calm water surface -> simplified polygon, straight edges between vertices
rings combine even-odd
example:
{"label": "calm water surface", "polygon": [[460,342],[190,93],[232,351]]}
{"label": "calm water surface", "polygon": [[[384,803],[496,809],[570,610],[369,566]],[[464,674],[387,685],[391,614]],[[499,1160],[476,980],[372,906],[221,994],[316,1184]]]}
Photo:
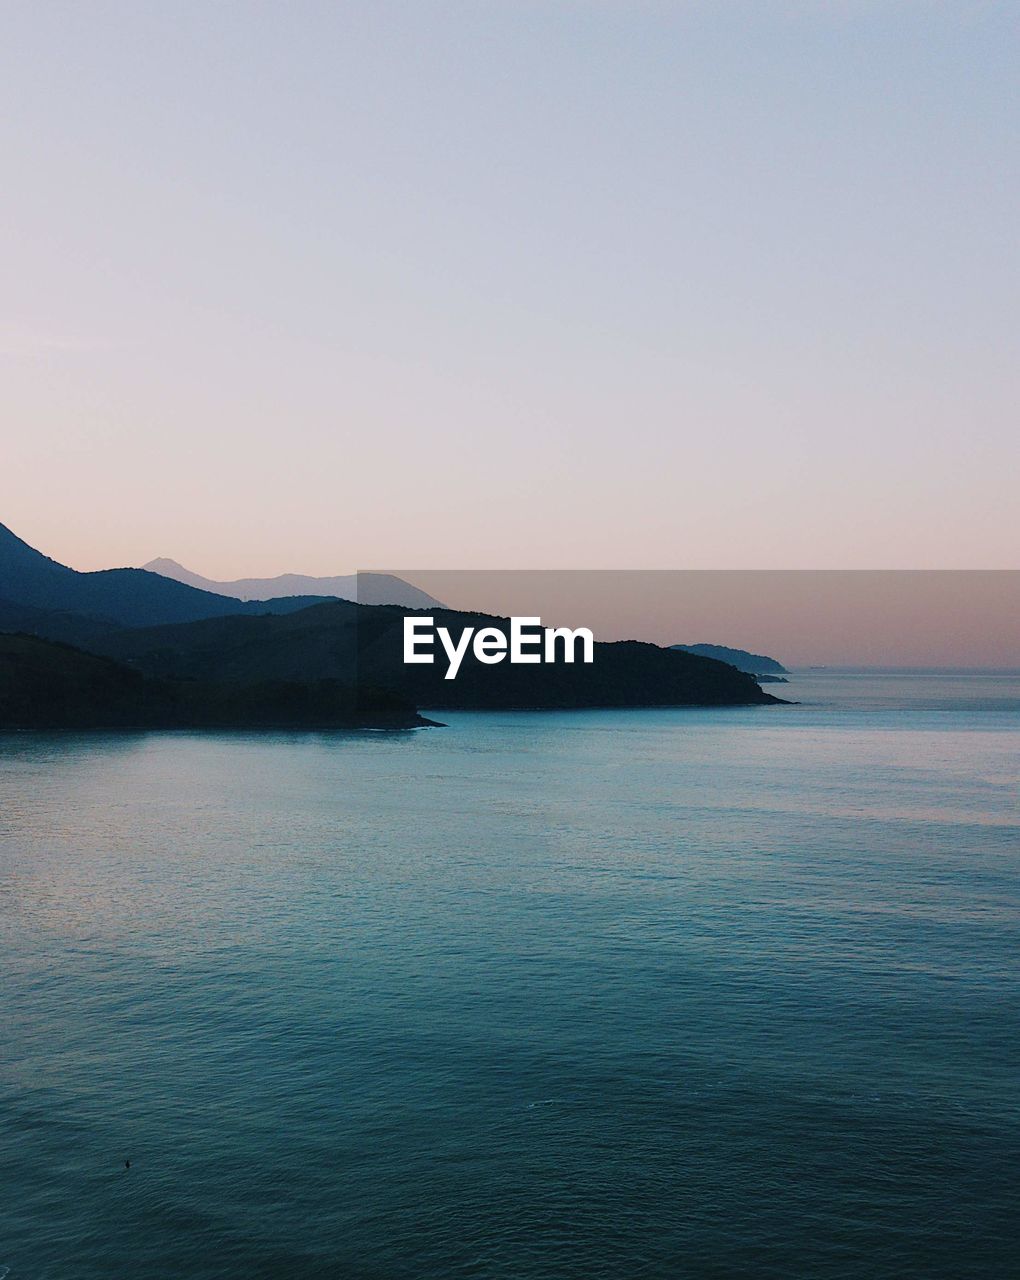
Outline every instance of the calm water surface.
{"label": "calm water surface", "polygon": [[90,1280],[114,1277],[335,1277],[345,1280],[602,1277],[1005,1277],[1018,1275],[1019,1047],[1020,679],[1008,677],[842,675],[812,671],[777,689],[800,706],[730,710],[445,715],[449,728],[404,735],[23,735],[0,739],[0,1266],[15,1280]]}

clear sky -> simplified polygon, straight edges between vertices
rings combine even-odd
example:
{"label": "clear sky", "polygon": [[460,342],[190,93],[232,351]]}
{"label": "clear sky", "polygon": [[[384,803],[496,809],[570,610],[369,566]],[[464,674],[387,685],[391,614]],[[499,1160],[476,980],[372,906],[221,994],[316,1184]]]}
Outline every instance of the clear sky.
{"label": "clear sky", "polygon": [[1020,563],[1018,404],[1019,5],[994,3],[561,0],[208,3],[7,0],[0,9],[0,408],[0,519],[38,548],[81,569],[142,562],[164,554],[214,578],[296,571],[325,574],[389,564],[447,567],[1017,567]]}

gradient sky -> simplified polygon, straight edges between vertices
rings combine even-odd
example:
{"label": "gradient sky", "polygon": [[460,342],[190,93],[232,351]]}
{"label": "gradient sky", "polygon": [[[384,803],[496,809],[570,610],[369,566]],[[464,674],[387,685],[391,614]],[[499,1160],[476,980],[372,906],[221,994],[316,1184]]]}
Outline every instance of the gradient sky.
{"label": "gradient sky", "polygon": [[38,548],[81,569],[139,563],[166,554],[211,577],[347,571],[389,563],[465,567],[1016,568],[1020,563],[1018,387],[1019,6],[989,3],[574,0],[366,0],[362,3],[6,2],[0,11],[0,273],[0,519]]}

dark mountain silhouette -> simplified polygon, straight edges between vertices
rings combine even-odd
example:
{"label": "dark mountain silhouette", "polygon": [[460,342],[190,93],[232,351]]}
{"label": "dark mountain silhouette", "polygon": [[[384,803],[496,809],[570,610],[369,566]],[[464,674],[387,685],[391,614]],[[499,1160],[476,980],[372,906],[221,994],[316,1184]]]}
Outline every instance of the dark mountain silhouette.
{"label": "dark mountain silhouette", "polygon": [[158,558],[142,566],[147,570],[200,589],[243,600],[267,600],[301,595],[336,598],[370,604],[389,604],[411,609],[426,609],[442,606],[434,598],[395,575],[377,573],[366,573],[325,577],[318,577],[296,574],[285,574],[268,578],[250,578],[228,581],[219,581],[206,578],[188,569],[172,559]]}
{"label": "dark mountain silhouette", "polygon": [[748,652],[744,650],[713,644],[696,644],[694,645],[673,645],[673,649],[715,659],[733,665],[739,670],[754,675],[775,675],[780,676],[789,674],[786,668],[773,658]]}
{"label": "dark mountain silhouette", "polygon": [[[151,725],[341,725],[368,714],[406,720],[413,705],[439,708],[596,707],[769,704],[779,702],[732,665],[682,650],[634,642],[596,644],[594,664],[481,665],[469,651],[455,680],[445,680],[446,660],[437,643],[434,665],[403,664],[403,620],[410,608],[295,597],[253,603],[215,594],[138,568],[80,573],[47,558],[0,525],[0,632],[31,632],[42,639],[6,636],[6,724]],[[508,629],[507,619],[428,606],[427,613],[456,636],[466,627]]]}
{"label": "dark mountain silhouette", "polygon": [[390,693],[330,680],[303,682],[272,680],[253,683],[153,679],[110,659],[29,635],[0,635],[0,730],[22,729],[205,728],[412,728],[434,723],[421,718],[407,701]]}
{"label": "dark mountain silhouette", "polygon": [[91,621],[124,626],[161,625],[235,613],[280,613],[306,607],[320,597],[293,598],[268,602],[245,602],[207,592],[142,569],[123,568],[81,573],[55,561],[29,546],[5,526],[0,525],[0,600],[45,611],[78,614]]}
{"label": "dark mountain silhouette", "polygon": [[[98,649],[156,677],[226,681],[301,680],[333,679],[392,690],[420,707],[445,708],[577,707],[770,704],[780,701],[763,692],[753,678],[715,660],[639,642],[596,643],[594,664],[482,665],[469,654],[455,680],[444,680],[446,662],[440,650],[434,665],[405,665],[402,660],[403,620],[407,610],[334,601],[280,617],[210,619],[194,623],[118,632],[98,642]],[[445,610],[431,610],[436,626],[447,626],[455,636],[465,626],[492,626],[507,632],[507,619]]]}

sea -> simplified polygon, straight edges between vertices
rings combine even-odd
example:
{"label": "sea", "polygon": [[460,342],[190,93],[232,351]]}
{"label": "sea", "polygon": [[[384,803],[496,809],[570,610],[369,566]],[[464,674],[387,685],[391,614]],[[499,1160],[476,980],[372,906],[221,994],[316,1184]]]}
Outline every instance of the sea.
{"label": "sea", "polygon": [[0,1275],[15,1280],[329,1280],[801,1278],[947,1280],[1020,1275],[1020,674],[819,671],[768,688],[795,705],[746,708],[432,714],[447,727],[400,733],[26,733],[0,738]]}

